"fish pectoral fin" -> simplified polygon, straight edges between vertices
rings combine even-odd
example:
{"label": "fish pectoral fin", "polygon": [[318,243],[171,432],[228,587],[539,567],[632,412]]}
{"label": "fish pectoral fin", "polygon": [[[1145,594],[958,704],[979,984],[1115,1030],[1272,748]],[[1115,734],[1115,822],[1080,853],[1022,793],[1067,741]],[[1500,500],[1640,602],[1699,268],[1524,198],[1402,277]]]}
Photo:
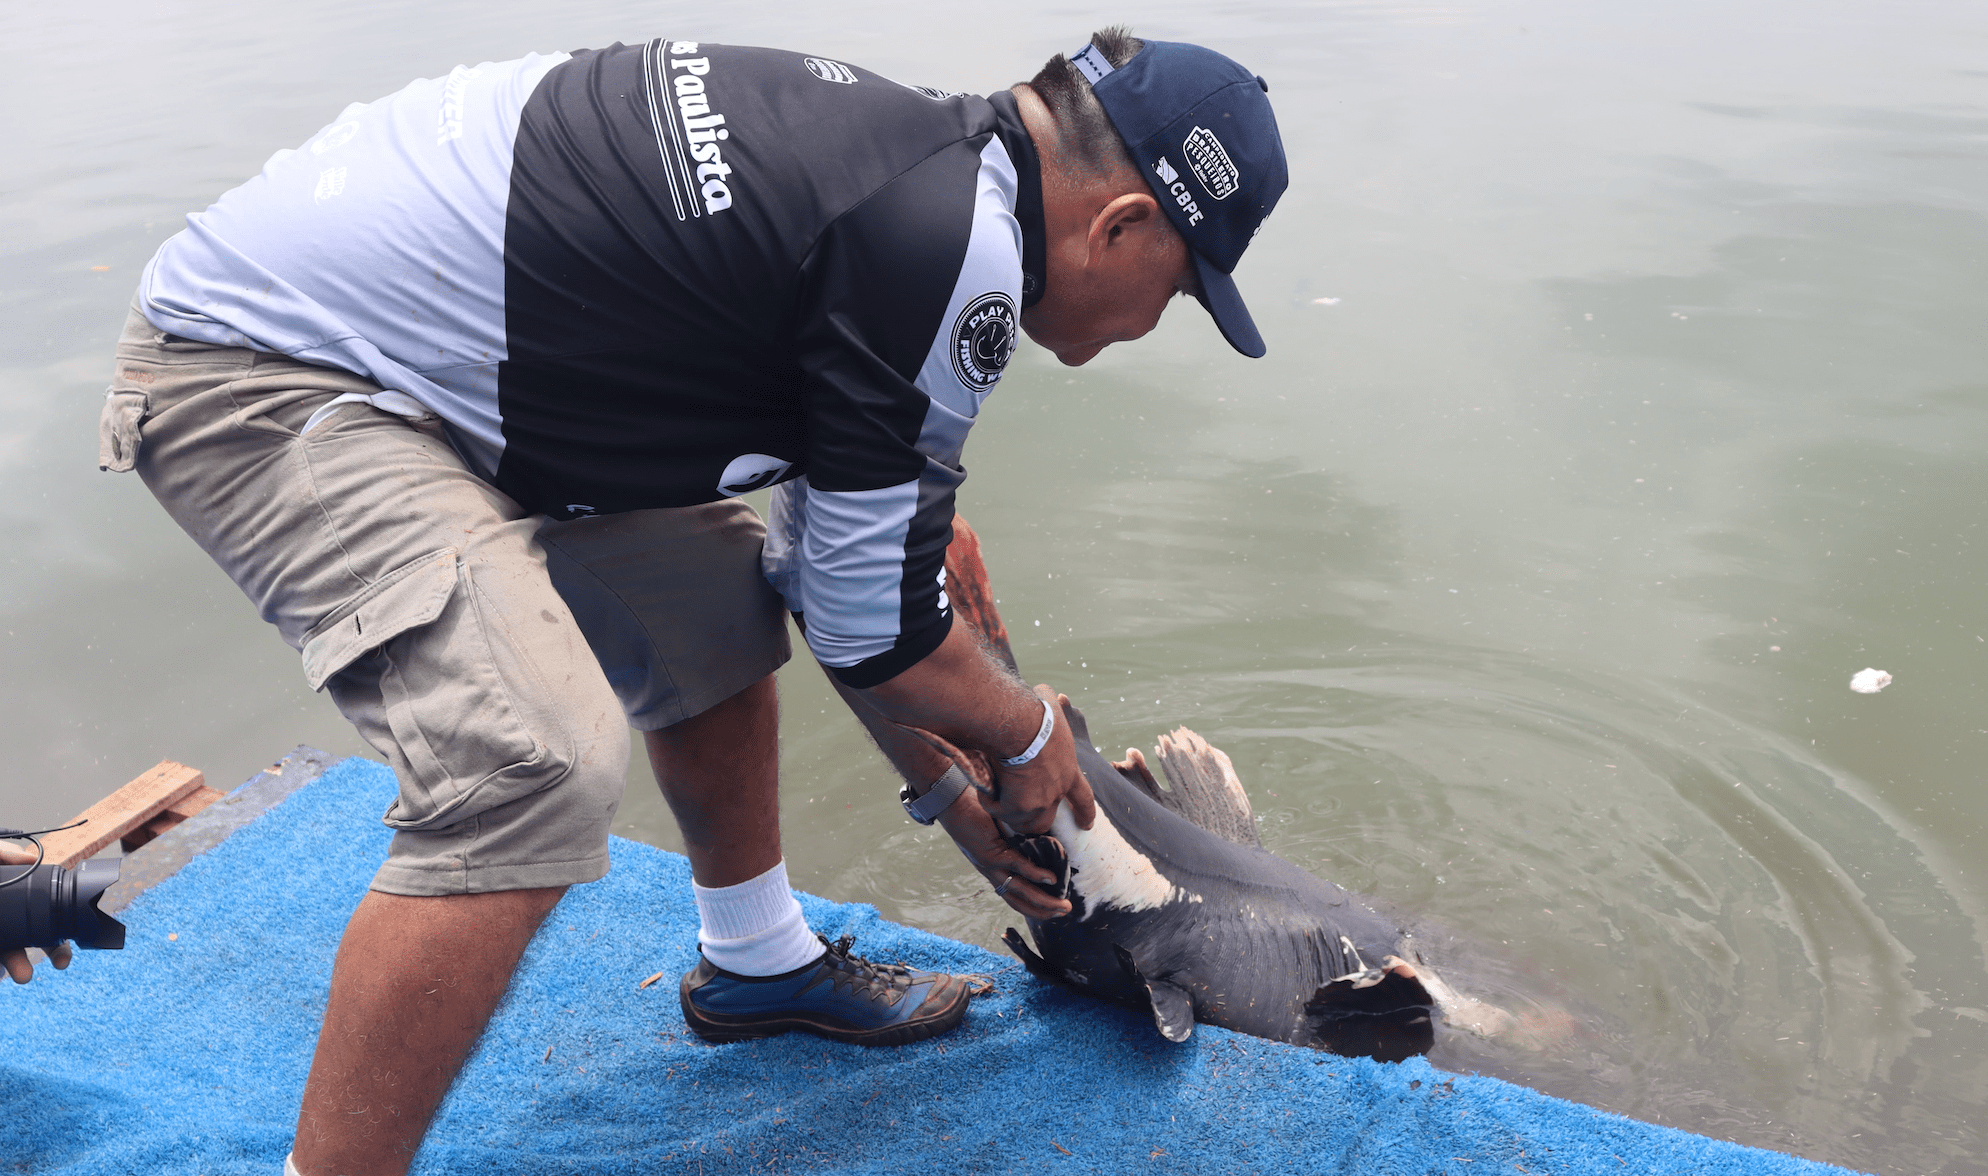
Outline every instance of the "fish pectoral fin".
{"label": "fish pectoral fin", "polygon": [[1194,1023],[1192,998],[1185,989],[1169,981],[1146,978],[1129,950],[1114,942],[1113,951],[1124,974],[1147,991],[1156,1026],[1164,1038],[1177,1043],[1187,1040],[1192,1034]]}
{"label": "fish pectoral fin", "polygon": [[1145,985],[1150,999],[1156,1027],[1167,1040],[1178,1043],[1186,1041],[1192,1034],[1194,1023],[1192,998],[1188,992],[1179,986],[1163,980],[1146,980]]}
{"label": "fish pectoral fin", "polygon": [[1043,958],[1030,947],[1020,932],[1016,928],[1010,927],[1005,930],[1002,938],[1005,945],[1016,955],[1031,974],[1042,978],[1055,980],[1059,978]]}

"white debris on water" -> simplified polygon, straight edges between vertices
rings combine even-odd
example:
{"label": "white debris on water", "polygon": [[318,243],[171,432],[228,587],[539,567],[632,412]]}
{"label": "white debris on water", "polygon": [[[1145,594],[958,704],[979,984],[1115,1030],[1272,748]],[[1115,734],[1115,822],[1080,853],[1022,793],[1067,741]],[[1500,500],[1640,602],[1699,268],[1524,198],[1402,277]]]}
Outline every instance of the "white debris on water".
{"label": "white debris on water", "polygon": [[1858,693],[1876,694],[1892,683],[1893,679],[1890,673],[1873,668],[1866,668],[1853,675],[1849,688]]}
{"label": "white debris on water", "polygon": [[1312,300],[1313,304],[1317,305],[1332,306],[1340,303],[1342,299],[1334,297],[1321,297]]}

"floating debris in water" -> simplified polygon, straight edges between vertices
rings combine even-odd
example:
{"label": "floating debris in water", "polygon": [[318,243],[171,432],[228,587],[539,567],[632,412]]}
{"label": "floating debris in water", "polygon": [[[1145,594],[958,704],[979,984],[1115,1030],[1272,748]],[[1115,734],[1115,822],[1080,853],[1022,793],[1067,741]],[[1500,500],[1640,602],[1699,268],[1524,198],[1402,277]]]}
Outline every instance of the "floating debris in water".
{"label": "floating debris in water", "polygon": [[1312,304],[1317,305],[1330,306],[1337,305],[1341,302],[1341,298],[1331,297],[1320,297],[1312,300]]}
{"label": "floating debris in water", "polygon": [[1867,668],[1853,675],[1849,686],[1855,693],[1876,694],[1892,683],[1893,679],[1890,673],[1873,668]]}

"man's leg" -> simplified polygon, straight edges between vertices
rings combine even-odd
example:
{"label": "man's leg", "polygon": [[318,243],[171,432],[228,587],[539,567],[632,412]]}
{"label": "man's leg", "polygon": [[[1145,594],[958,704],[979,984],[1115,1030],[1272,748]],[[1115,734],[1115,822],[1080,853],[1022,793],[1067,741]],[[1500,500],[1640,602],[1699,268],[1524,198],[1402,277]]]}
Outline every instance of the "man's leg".
{"label": "man's leg", "polygon": [[250,351],[172,341],[135,316],[128,322],[104,419],[104,466],[137,470],[168,512],[217,562],[300,655],[307,682],[325,690],[394,769],[399,791],[384,819],[396,832],[386,861],[351,921],[334,966],[332,997],[300,1124],[297,1158],[308,1176],[405,1171],[427,1123],[489,1016],[534,929],[567,886],[600,878],[608,868],[608,830],[625,781],[629,741],[616,698],[545,569],[535,518],[469,471],[439,431],[358,405],[343,406],[305,431],[316,410],[340,393],[378,391],[359,377]]}
{"label": "man's leg", "polygon": [[788,884],[780,849],[777,765],[777,702],[772,675],[687,720],[644,733],[654,772],[681,829],[692,864],[702,960],[681,983],[680,997],[688,1024],[714,1042],[747,1039],[798,1029],[860,1044],[902,1044],[945,1032],[959,1022],[970,995],[959,977],[871,963],[850,953],[847,942],[826,947],[811,930]]}
{"label": "man's leg", "polygon": [[747,504],[732,500],[700,507],[644,511],[546,524],[539,532],[549,573],[574,614],[634,728],[643,731],[657,781],[682,830],[692,865],[702,958],[679,988],[689,1027],[710,1040],[735,1040],[800,1029],[859,1044],[899,1044],[930,1036],[956,1025],[967,1005],[967,985],[957,977],[869,964],[840,943],[828,947],[812,932],[787,880],[781,853],[778,805],[777,700],[772,672],[789,659],[785,608],[762,572],[763,523]]}
{"label": "man's leg", "polygon": [[769,675],[729,699],[672,726],[644,733],[654,775],[682,832],[696,883],[705,888],[731,887],[761,875],[781,861],[778,803],[777,699],[774,676]]}
{"label": "man's leg", "polygon": [[349,922],[335,961],[330,998],[302,1102],[292,1161],[303,1175],[346,1174],[397,1176],[408,1169],[435,1111],[505,991],[524,948],[566,888],[553,888],[425,897],[368,892]]}
{"label": "man's leg", "polygon": [[789,889],[780,846],[778,802],[777,696],[774,677],[769,675],[734,696],[670,727],[644,732],[653,771],[679,825],[692,866],[703,954],[716,966],[740,975],[767,976],[790,972],[821,959],[824,951]]}

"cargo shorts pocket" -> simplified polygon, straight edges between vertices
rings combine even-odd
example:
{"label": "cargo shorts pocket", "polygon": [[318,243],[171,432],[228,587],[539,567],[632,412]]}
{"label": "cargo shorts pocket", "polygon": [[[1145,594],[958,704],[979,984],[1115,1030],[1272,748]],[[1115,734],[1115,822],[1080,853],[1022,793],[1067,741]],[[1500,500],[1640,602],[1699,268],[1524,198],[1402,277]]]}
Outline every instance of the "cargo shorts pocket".
{"label": "cargo shorts pocket", "polygon": [[100,443],[99,462],[100,470],[111,472],[129,472],[134,469],[141,439],[141,426],[150,400],[143,391],[112,389],[107,392],[106,403],[100,418]]}
{"label": "cargo shorts pocket", "polygon": [[331,684],[343,710],[392,761],[400,781],[399,794],[382,819],[393,829],[415,830],[446,827],[552,785],[561,775],[555,756],[525,728],[499,666],[517,659],[494,657],[468,572],[459,570],[455,549],[445,548],[413,560],[343,603],[308,635],[301,650],[307,681],[315,691]]}

